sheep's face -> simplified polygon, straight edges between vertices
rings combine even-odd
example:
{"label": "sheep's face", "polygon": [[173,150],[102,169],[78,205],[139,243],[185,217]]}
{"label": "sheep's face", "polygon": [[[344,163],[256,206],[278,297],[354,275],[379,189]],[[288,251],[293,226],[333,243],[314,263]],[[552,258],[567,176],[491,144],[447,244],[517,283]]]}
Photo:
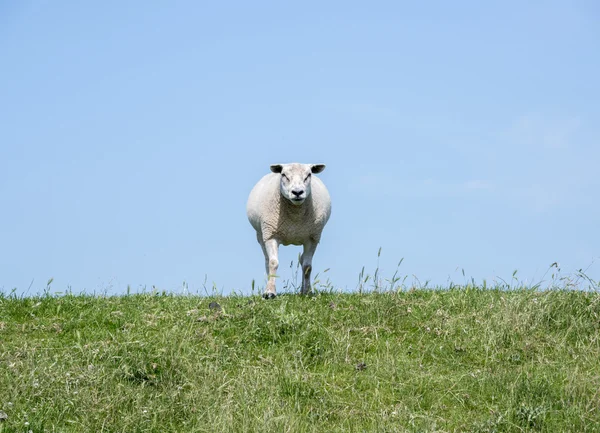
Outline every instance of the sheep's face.
{"label": "sheep's face", "polygon": [[311,190],[311,178],[313,173],[321,173],[325,168],[325,164],[303,164],[293,163],[291,164],[275,164],[270,167],[272,172],[280,174],[280,189],[281,195],[295,205],[301,205],[310,196]]}

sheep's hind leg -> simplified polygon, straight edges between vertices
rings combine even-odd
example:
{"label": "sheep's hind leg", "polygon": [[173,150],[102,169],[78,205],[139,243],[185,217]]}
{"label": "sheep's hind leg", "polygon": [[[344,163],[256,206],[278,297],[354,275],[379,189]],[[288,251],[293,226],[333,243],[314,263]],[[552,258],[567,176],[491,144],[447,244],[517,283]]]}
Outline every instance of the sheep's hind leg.
{"label": "sheep's hind leg", "polygon": [[276,279],[278,267],[278,249],[279,245],[277,241],[272,239],[265,242],[264,243],[263,251],[267,252],[266,253],[266,265],[268,277],[267,284],[263,297],[266,299],[271,299],[276,297]]}
{"label": "sheep's hind leg", "polygon": [[317,243],[310,241],[303,245],[303,253],[301,257],[302,271],[303,275],[302,284],[301,294],[306,295],[311,292],[311,286],[310,282],[312,267],[312,259],[317,247]]}

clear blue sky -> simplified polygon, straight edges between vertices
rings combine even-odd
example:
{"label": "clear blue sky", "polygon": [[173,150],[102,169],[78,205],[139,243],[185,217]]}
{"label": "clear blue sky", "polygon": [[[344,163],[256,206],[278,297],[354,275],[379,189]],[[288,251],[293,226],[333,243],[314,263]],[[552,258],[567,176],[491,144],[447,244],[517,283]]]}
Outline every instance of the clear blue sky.
{"label": "clear blue sky", "polygon": [[[461,269],[476,279],[510,278],[514,269],[522,280],[538,281],[552,262],[559,261],[563,274],[588,266],[591,277],[600,277],[600,4],[594,1],[316,2],[130,2],[1,1],[0,5],[0,290],[10,291],[38,293],[53,276],[52,290],[123,293],[127,285],[180,291],[183,280],[196,292],[206,278],[220,289],[248,293],[252,279],[264,285],[263,257],[245,213],[247,193],[273,162],[324,162],[328,167],[320,176],[332,194],[333,212],[314,260],[315,272],[330,268],[328,275],[336,287],[353,289],[362,266],[373,270],[381,246],[380,272],[389,277],[402,257],[400,272],[439,284],[464,282]],[[289,263],[301,249],[282,246],[280,275],[290,277]]]}

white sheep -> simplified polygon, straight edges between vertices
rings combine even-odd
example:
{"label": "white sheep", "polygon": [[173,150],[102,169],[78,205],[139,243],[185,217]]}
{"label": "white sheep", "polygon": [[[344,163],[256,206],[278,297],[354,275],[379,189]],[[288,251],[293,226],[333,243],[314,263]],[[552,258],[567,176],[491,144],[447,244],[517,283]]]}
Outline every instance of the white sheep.
{"label": "white sheep", "polygon": [[278,267],[278,245],[303,245],[303,253],[300,259],[303,274],[301,294],[307,294],[311,291],[310,280],[313,256],[320,240],[322,231],[330,216],[331,204],[329,193],[321,180],[311,174],[323,172],[325,164],[276,164],[269,166],[272,172],[264,176],[254,187],[250,193],[247,205],[247,214],[249,221],[256,231],[258,241],[262,248],[265,258],[265,265],[268,278],[267,285],[263,296],[268,299],[276,297],[276,288],[275,279]]}

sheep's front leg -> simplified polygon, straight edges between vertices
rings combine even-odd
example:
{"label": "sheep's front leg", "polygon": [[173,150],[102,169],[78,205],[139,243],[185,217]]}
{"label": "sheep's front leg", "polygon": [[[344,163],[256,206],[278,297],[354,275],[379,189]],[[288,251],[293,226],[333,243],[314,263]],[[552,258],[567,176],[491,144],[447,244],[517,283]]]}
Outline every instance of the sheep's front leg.
{"label": "sheep's front leg", "polygon": [[302,271],[303,275],[302,284],[301,294],[305,295],[311,293],[311,286],[310,282],[312,267],[312,259],[314,254],[316,250],[317,244],[316,242],[309,241],[303,245],[303,253],[301,257]]}
{"label": "sheep's front leg", "polygon": [[266,299],[273,299],[276,295],[276,276],[278,268],[278,249],[279,245],[277,241],[273,239],[264,242],[264,250],[266,254],[266,265],[267,269],[268,277],[267,285],[263,297]]}

